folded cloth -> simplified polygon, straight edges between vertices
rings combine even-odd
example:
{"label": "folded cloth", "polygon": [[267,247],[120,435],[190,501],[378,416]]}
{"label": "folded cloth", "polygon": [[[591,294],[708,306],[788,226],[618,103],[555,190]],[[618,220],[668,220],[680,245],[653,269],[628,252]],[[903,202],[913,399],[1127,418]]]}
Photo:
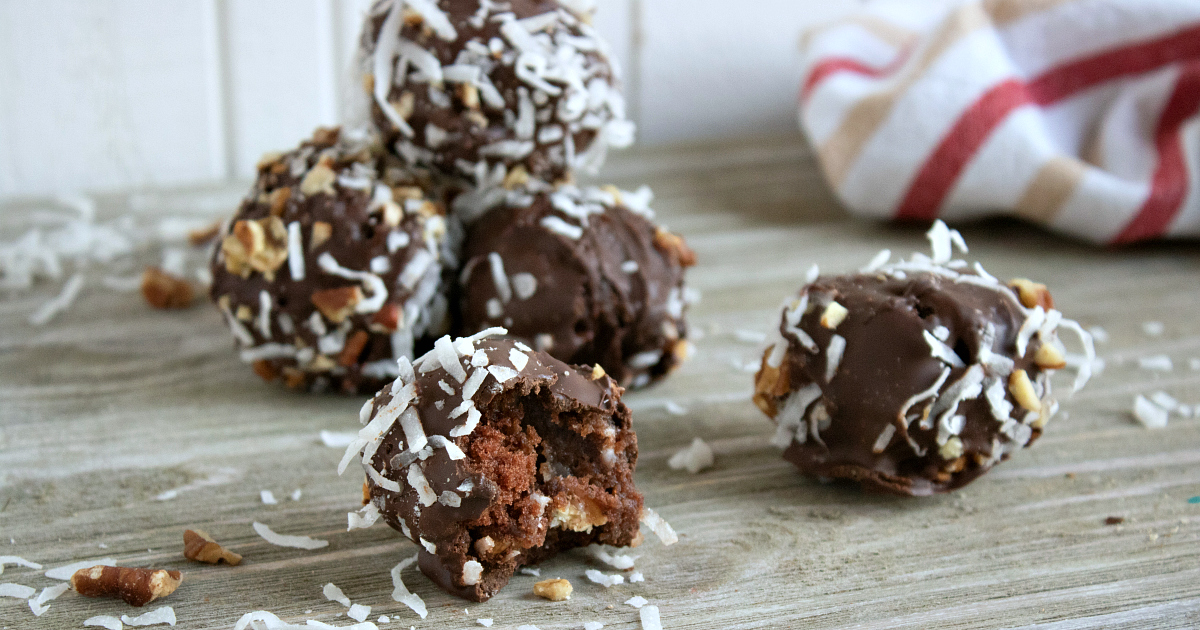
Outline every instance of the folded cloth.
{"label": "folded cloth", "polygon": [[1197,237],[1200,227],[1200,0],[984,0],[950,5],[911,1],[874,6],[870,11],[809,33],[804,40],[805,74],[800,97],[800,123],[814,147],[827,180],[845,205],[859,215],[907,220],[960,220],[1000,214],[1014,215],[1097,243],[1124,243],[1157,238]]}

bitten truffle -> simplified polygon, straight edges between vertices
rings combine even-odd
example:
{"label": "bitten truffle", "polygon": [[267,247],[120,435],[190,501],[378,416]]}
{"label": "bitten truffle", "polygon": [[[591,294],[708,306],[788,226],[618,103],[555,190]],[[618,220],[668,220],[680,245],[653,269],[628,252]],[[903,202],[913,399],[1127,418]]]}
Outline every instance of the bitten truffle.
{"label": "bitten truffle", "polygon": [[425,336],[444,332],[448,308],[442,280],[443,265],[449,267],[444,206],[427,197],[423,187],[369,136],[347,138],[337,129],[322,129],[295,151],[265,156],[258,166],[258,180],[221,235],[221,244],[213,254],[211,297],[224,314],[243,358],[266,381],[281,379],[292,388],[370,392],[396,376],[396,357],[413,355],[414,343]]}
{"label": "bitten truffle", "polygon": [[643,498],[632,482],[638,447],[628,408],[619,400],[623,389],[602,372],[571,367],[512,338],[496,336],[501,330],[452,341],[448,336],[437,341],[433,350],[411,365],[401,359],[400,377],[364,405],[360,419],[366,426],[349,447],[340,471],[359,456],[367,473],[368,523],[379,516],[419,545],[419,566],[424,574],[448,592],[473,601],[486,601],[505,585],[518,567],[546,559],[561,550],[596,543],[625,547],[639,542],[638,520],[643,517]]}
{"label": "bitten truffle", "polygon": [[643,386],[675,369],[690,352],[684,313],[690,295],[684,286],[684,271],[696,258],[681,238],[654,224],[647,204],[650,190],[627,194],[613,189],[563,187],[554,192],[528,196],[516,205],[493,210],[468,227],[462,257],[464,265],[459,278],[461,293],[457,300],[461,333],[471,333],[492,326],[502,326],[534,347],[570,364],[598,364],[624,386]]}
{"label": "bitten truffle", "polygon": [[[1075,322],[1062,318],[1045,287],[1022,279],[1005,284],[962,260],[951,260],[951,242],[966,251],[960,235],[938,222],[930,232],[934,257],[915,254],[910,260],[887,264],[884,253],[859,274],[813,278],[784,309],[775,344],[768,348],[756,378],[755,403],[778,424],[775,445],[785,448],[784,457],[804,473],[819,478],[842,478],[860,482],[865,489],[917,496],[950,491],[966,485],[1038,438],[1059,407],[1051,393],[1050,374],[1067,365],[1068,355],[1056,332],[1069,328],[1080,337],[1086,354],[1071,363],[1090,367],[1094,354],[1089,336]],[[1087,367],[1076,378],[1076,389],[1088,379]]]}
{"label": "bitten truffle", "polygon": [[475,176],[482,180],[500,168],[500,180],[519,181],[529,178],[555,183],[575,168],[595,172],[605,158],[608,147],[621,148],[633,143],[634,125],[626,119],[618,72],[603,40],[590,25],[590,13],[568,9],[583,3],[546,0],[383,0],[372,6],[364,26],[359,58],[371,119],[384,135],[387,144],[414,166],[431,167],[451,177]]}

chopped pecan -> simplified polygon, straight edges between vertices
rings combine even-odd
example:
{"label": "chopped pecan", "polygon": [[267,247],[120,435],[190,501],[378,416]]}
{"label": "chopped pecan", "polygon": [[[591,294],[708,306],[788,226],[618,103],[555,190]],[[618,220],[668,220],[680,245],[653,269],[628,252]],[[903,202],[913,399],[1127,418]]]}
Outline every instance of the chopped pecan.
{"label": "chopped pecan", "polygon": [[312,231],[310,239],[310,249],[314,250],[329,240],[332,235],[332,224],[322,221],[315,221],[312,227]]}
{"label": "chopped pecan", "polygon": [[1022,408],[1032,411],[1041,411],[1043,406],[1041,401],[1037,396],[1030,379],[1025,370],[1019,369],[1015,369],[1011,374],[1008,380],[1008,388],[1014,399]]}
{"label": "chopped pecan", "polygon": [[409,91],[405,91],[400,96],[399,100],[390,102],[401,119],[408,120],[414,112],[415,108],[415,96],[413,92]]}
{"label": "chopped pecan", "polygon": [[272,362],[263,359],[252,362],[252,368],[255,373],[266,382],[273,382],[279,375],[279,371]]}
{"label": "chopped pecan", "polygon": [[470,110],[478,110],[480,107],[480,100],[478,88],[474,85],[469,83],[460,83],[458,92],[459,97],[464,106]]}
{"label": "chopped pecan", "polygon": [[300,184],[300,192],[307,196],[311,196],[323,193],[332,195],[336,194],[334,184],[337,179],[337,175],[335,171],[323,162],[319,162],[310,169],[306,174]]}
{"label": "chopped pecan", "polygon": [[1049,344],[1043,343],[1037,350],[1034,355],[1033,360],[1036,365],[1044,369],[1063,369],[1066,365],[1066,360],[1061,350],[1053,344]]}
{"label": "chopped pecan", "polygon": [[589,532],[595,527],[601,526],[609,522],[607,517],[596,503],[586,498],[579,497],[576,501],[570,501],[562,502],[554,506],[550,515],[550,529],[558,527],[572,531],[581,532]]}
{"label": "chopped pecan", "polygon": [[307,375],[302,371],[294,367],[287,366],[282,369],[284,384],[291,389],[300,389],[307,383]]}
{"label": "chopped pecan", "polygon": [[269,209],[270,215],[278,217],[281,216],[286,208],[286,205],[292,194],[292,190],[289,186],[273,190],[268,196]]}
{"label": "chopped pecan", "polygon": [[347,286],[313,292],[310,299],[314,306],[329,320],[334,323],[339,324],[354,312],[356,306],[364,298],[361,288],[357,286]]}
{"label": "chopped pecan", "polygon": [[832,330],[837,328],[845,319],[849,312],[844,306],[834,300],[827,305],[820,318],[820,324],[824,327]]}
{"label": "chopped pecan", "polygon": [[356,364],[369,338],[369,333],[363,330],[357,330],[346,340],[338,359],[338,364],[344,367],[350,367]]}
{"label": "chopped pecan", "polygon": [[141,284],[141,292],[146,302],[154,308],[163,309],[181,309],[188,308],[194,300],[195,292],[191,283],[184,279],[164,271],[156,267],[147,267],[143,272]]}
{"label": "chopped pecan", "polygon": [[261,171],[270,167],[281,161],[285,154],[283,152],[275,151],[270,151],[263,154],[256,165],[256,169]]}
{"label": "chopped pecan", "polygon": [[537,582],[533,587],[533,593],[538,596],[551,601],[563,601],[569,599],[573,589],[571,583],[565,579],[557,578],[559,579],[549,579]]}
{"label": "chopped pecan", "polygon": [[528,172],[524,165],[518,164],[510,170],[504,179],[502,184],[504,188],[511,190],[525,186],[529,181],[530,177]]}
{"label": "chopped pecan", "polygon": [[395,303],[388,302],[384,304],[378,312],[371,318],[371,328],[380,332],[387,333],[393,332],[399,328],[403,317],[403,313]]}
{"label": "chopped pecan", "polygon": [[183,533],[184,545],[184,556],[188,559],[211,564],[217,564],[223,561],[230,565],[239,565],[242,559],[241,555],[226,549],[218,543],[208,534],[201,530],[194,530],[188,529]]}
{"label": "chopped pecan", "polygon": [[601,378],[606,375],[604,368],[598,363],[594,365],[591,375],[591,380],[597,380]]}
{"label": "chopped pecan", "polygon": [[240,220],[235,223],[231,234],[223,239],[222,246],[227,272],[247,278],[252,271],[259,271],[270,281],[274,280],[275,271],[285,262],[288,255],[286,227],[278,216],[270,216],[259,220]]}
{"label": "chopped pecan", "polygon": [[767,415],[774,418],[777,412],[776,400],[787,394],[790,383],[788,362],[784,361],[778,368],[771,367],[767,361],[767,357],[772,350],[768,349],[763,358],[760,369],[756,376],[755,383],[755,392],[753,399],[756,405]]}
{"label": "chopped pecan", "polygon": [[339,139],[341,128],[337,126],[332,127],[318,127],[314,132],[312,136],[312,142],[317,145],[323,148],[335,145]]}
{"label": "chopped pecan", "polygon": [[686,267],[692,266],[696,264],[696,257],[694,253],[687,245],[683,238],[668,231],[664,228],[660,226],[656,230],[654,238],[654,243],[657,248],[668,254],[673,256],[681,266]]}
{"label": "chopped pecan", "polygon": [[218,220],[208,226],[203,228],[192,230],[188,232],[188,241],[191,246],[196,247],[204,246],[213,240],[219,235],[222,225],[222,221]]}
{"label": "chopped pecan", "polygon": [[1020,302],[1027,308],[1032,308],[1039,306],[1046,310],[1054,308],[1054,301],[1046,285],[1023,278],[1016,278],[1009,281],[1008,286],[1016,290]]}
{"label": "chopped pecan", "polygon": [[174,571],[96,565],[90,568],[77,571],[70,579],[71,587],[81,595],[89,597],[118,597],[133,606],[140,607],[158,598],[167,596],[176,590],[182,579],[180,572]]}

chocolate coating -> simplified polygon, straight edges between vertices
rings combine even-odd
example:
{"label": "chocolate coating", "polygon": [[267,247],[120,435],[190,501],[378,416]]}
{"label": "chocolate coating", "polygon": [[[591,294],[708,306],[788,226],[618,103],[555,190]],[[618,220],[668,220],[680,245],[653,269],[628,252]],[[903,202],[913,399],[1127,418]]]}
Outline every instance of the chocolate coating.
{"label": "chocolate coating", "polygon": [[505,585],[518,567],[534,563],[566,549],[596,543],[625,546],[635,543],[643,502],[632,480],[638,449],[629,409],[620,401],[622,390],[611,378],[567,365],[510,337],[488,336],[476,341],[461,339],[453,342],[456,370],[447,370],[440,357],[452,345],[448,337],[415,364],[367,404],[365,420],[382,433],[379,439],[367,444],[363,455],[374,469],[368,472],[367,487],[370,499],[387,523],[419,544],[420,570],[447,592],[475,601],[486,601]]}
{"label": "chocolate coating", "polygon": [[[1017,352],[1019,332],[1028,319],[1041,317],[1019,301],[1015,290],[971,272],[888,272],[819,278],[800,290],[801,299],[785,308],[779,330],[782,340],[768,350],[756,379],[755,402],[779,424],[776,444],[785,448],[784,457],[806,474],[821,478],[842,478],[859,481],[865,489],[917,496],[950,491],[968,484],[1018,449],[1034,442],[1057,405],[1051,397],[1049,375],[1063,355],[1053,327],[1032,336],[1023,352]],[[843,339],[845,348],[838,362],[835,340]],[[1029,396],[1017,396],[1024,379]]]}
{"label": "chocolate coating", "polygon": [[599,364],[624,386],[642,386],[671,372],[685,358],[690,347],[686,340],[684,268],[694,263],[694,256],[680,238],[652,224],[647,208],[641,214],[618,202],[615,189],[565,187],[528,198],[525,204],[493,210],[468,227],[462,258],[465,264],[460,275],[459,328],[466,334],[495,325],[562,360],[574,364]]}
{"label": "chocolate coating", "polygon": [[488,173],[499,164],[516,180],[558,181],[576,167],[594,172],[604,160],[608,146],[623,147],[633,142],[633,125],[627,120],[616,67],[608,55],[606,44],[587,23],[552,0],[515,0],[503,3],[503,9],[482,8],[479,0],[436,0],[433,20],[405,2],[377,2],[367,17],[359,54],[371,119],[397,153],[414,166],[431,167],[454,179],[473,174],[476,163],[486,163]]}
{"label": "chocolate coating", "polygon": [[441,273],[448,261],[445,208],[425,195],[422,185],[385,155],[377,140],[370,138],[343,138],[337,129],[319,130],[313,138],[287,154],[268,155],[260,164],[256,183],[222,233],[210,265],[213,277],[210,296],[226,316],[243,358],[266,381],[282,378],[290,387],[351,392],[373,391],[396,375],[396,356],[412,356],[414,344],[427,334],[443,333],[446,323],[446,299]]}

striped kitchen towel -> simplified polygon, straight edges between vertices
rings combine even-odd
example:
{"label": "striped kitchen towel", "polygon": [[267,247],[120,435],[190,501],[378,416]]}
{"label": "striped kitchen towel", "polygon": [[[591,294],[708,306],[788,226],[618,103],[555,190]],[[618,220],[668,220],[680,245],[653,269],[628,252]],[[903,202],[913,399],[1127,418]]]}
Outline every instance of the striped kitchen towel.
{"label": "striped kitchen towel", "polygon": [[874,217],[926,221],[938,218],[953,221],[999,214],[1014,215],[1097,243],[1125,243],[1149,239],[1200,237],[1200,0],[980,0],[950,5],[910,1],[874,6],[867,12],[809,33],[804,42],[805,75],[800,94],[800,123],[812,142],[830,186],[853,212]]}

